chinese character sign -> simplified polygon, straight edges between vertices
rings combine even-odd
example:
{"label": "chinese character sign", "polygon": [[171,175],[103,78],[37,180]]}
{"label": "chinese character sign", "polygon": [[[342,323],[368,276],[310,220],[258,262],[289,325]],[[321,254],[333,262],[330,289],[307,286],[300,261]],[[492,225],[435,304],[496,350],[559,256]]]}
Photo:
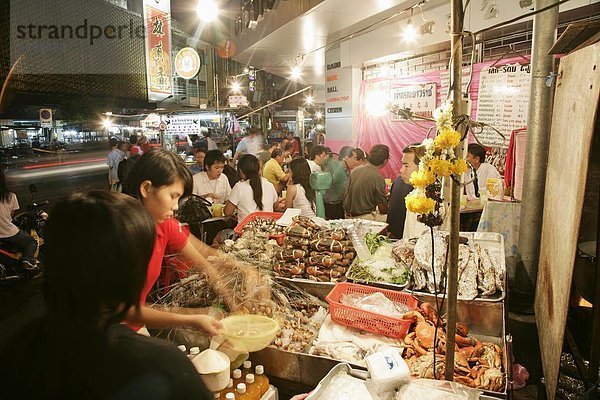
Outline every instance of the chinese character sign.
{"label": "chinese character sign", "polygon": [[144,16],[146,23],[146,68],[148,88],[148,99],[151,101],[160,101],[172,94],[171,50],[170,9],[169,1],[151,1],[146,0],[144,8]]}

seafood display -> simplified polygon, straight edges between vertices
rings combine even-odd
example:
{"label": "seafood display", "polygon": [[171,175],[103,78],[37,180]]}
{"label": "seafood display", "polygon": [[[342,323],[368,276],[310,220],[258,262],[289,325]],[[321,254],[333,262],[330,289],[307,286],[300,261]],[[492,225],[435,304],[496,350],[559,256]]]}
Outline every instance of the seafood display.
{"label": "seafood display", "polygon": [[356,254],[345,229],[324,229],[308,218],[298,216],[293,218],[294,223],[285,230],[286,236],[284,246],[277,250],[274,255],[275,261],[273,269],[277,275],[290,278],[303,278],[320,282],[337,282],[345,279],[345,273],[353,261]]}
{"label": "seafood display", "polygon": [[271,271],[273,267],[273,259],[276,252],[281,249],[275,239],[269,239],[269,234],[263,231],[262,228],[252,228],[248,227],[244,231],[241,237],[235,241],[231,240],[225,240],[221,247],[222,251],[231,255],[237,259],[267,270]]}
{"label": "seafood display", "polygon": [[[429,303],[423,302],[417,310],[413,310],[404,314],[404,318],[413,318],[415,321],[404,341],[405,348],[403,356],[409,366],[412,375],[421,378],[434,379],[444,376],[444,365],[447,333],[445,327],[445,322],[438,314]],[[469,335],[468,324],[457,323],[455,335],[456,350],[455,355],[454,381],[474,388],[497,392],[501,392],[504,387],[505,372],[503,366],[503,353],[501,347],[494,343],[481,341]]]}
{"label": "seafood display", "polygon": [[267,235],[275,235],[283,233],[284,227],[280,226],[276,224],[276,220],[269,218],[259,217],[245,224],[242,229],[243,232],[252,231],[256,233],[263,233]]}
{"label": "seafood display", "polygon": [[[392,254],[396,261],[410,270],[411,279],[409,284],[413,290],[425,291],[430,293],[445,292],[446,270],[448,255],[448,233],[439,231],[433,234],[433,243],[431,233],[427,233],[416,239],[402,239],[395,244],[392,250]],[[458,296],[463,299],[474,299],[478,297],[489,297],[504,291],[505,267],[500,255],[495,253],[489,248],[482,246],[478,243],[459,245],[458,270]]]}
{"label": "seafood display", "polygon": [[368,283],[372,282],[387,283],[403,287],[407,284],[410,278],[410,267],[392,255],[395,248],[393,243],[389,242],[378,243],[377,249],[375,250],[371,259],[367,261],[363,261],[359,259],[355,259],[348,271],[347,276],[350,280],[362,283]]}

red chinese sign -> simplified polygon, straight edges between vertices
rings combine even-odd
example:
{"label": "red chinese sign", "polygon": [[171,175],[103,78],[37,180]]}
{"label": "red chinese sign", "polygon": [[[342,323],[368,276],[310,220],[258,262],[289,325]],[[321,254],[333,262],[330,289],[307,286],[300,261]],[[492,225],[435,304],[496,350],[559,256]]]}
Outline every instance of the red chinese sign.
{"label": "red chinese sign", "polygon": [[166,95],[172,95],[171,52],[170,33],[170,14],[168,13],[146,5],[145,9],[146,31],[146,55],[148,90],[148,94],[149,100],[163,100]]}

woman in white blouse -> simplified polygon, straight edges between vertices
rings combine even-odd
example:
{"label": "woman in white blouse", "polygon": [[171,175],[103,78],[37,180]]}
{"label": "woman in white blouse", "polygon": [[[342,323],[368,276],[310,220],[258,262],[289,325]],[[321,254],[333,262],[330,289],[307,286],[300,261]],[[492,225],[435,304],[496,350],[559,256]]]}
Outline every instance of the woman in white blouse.
{"label": "woman in white blouse", "polygon": [[278,199],[277,193],[273,184],[259,174],[260,167],[258,159],[254,156],[249,154],[245,154],[238,160],[238,169],[242,180],[235,185],[232,190],[224,209],[224,216],[232,216],[236,208],[238,215],[238,221],[242,221],[245,217],[254,212],[258,211],[273,212],[274,206]]}
{"label": "woman in white blouse", "polygon": [[286,202],[286,208],[297,208],[301,210],[301,216],[310,217],[308,218],[315,217],[315,203],[316,195],[314,190],[310,185],[309,180],[311,173],[310,167],[306,159],[300,158],[290,161],[291,178],[287,187]]}
{"label": "woman in white blouse", "polygon": [[193,175],[193,193],[205,198],[211,202],[224,204],[231,193],[231,189],[227,177],[222,173],[226,160],[222,153],[218,150],[211,150],[206,153],[204,160],[204,169],[205,170]]}

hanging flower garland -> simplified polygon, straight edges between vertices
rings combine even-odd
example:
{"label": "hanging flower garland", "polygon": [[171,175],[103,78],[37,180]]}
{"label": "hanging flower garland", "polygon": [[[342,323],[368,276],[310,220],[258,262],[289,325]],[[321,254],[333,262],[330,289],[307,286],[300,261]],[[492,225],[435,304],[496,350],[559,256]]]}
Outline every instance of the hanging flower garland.
{"label": "hanging flower garland", "polygon": [[417,220],[429,226],[437,226],[442,224],[442,216],[440,210],[442,201],[441,196],[441,179],[451,177],[458,179],[467,171],[467,164],[464,159],[456,157],[454,150],[461,142],[461,134],[455,130],[452,124],[452,115],[453,105],[451,101],[447,101],[435,110],[433,115],[436,123],[437,134],[434,139],[429,138],[424,140],[421,145],[421,150],[425,152],[420,158],[419,169],[411,174],[410,182],[414,189],[405,199],[406,209],[419,215]]}

